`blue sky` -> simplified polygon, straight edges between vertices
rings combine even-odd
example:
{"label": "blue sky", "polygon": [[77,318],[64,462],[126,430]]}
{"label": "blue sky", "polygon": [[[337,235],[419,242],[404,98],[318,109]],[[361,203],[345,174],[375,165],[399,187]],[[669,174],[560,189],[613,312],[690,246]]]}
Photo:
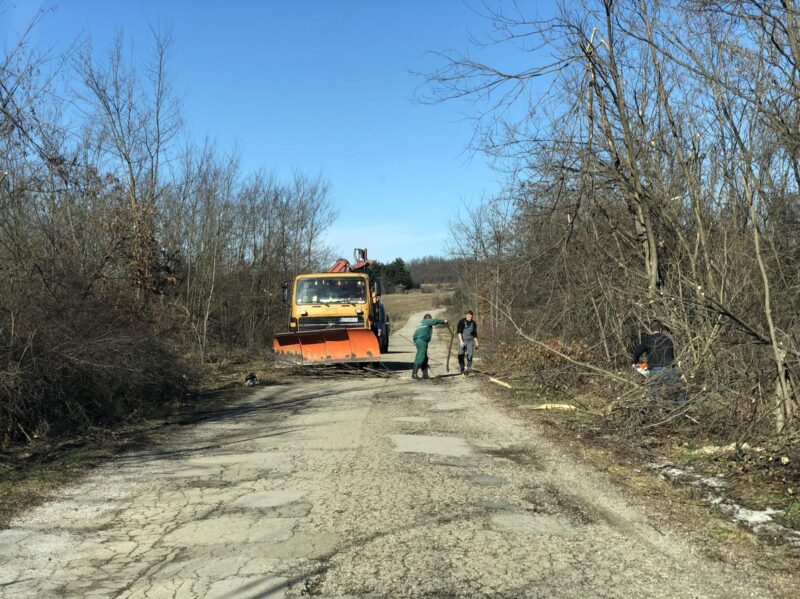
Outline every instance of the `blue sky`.
{"label": "blue sky", "polygon": [[[340,214],[328,240],[342,255],[349,256],[353,247],[369,247],[371,257],[384,261],[442,253],[449,234],[448,224],[463,205],[499,190],[501,178],[490,169],[485,159],[465,152],[474,125],[463,117],[469,107],[452,102],[434,106],[416,104],[412,98],[420,80],[409,71],[425,71],[438,64],[426,51],[468,48],[469,33],[481,35],[489,24],[468,5],[458,0],[438,1],[233,1],[65,0],[59,3],[24,0],[0,0],[0,37],[8,45],[39,7],[57,6],[40,26],[34,39],[44,47],[66,48],[77,36],[87,36],[100,49],[120,28],[142,57],[149,47],[150,26],[171,28],[174,41],[169,75],[182,102],[186,124],[197,139],[209,135],[224,148],[238,147],[246,170],[264,169],[286,178],[294,171],[323,175],[331,182]],[[502,51],[493,50],[495,59],[503,61]]]}

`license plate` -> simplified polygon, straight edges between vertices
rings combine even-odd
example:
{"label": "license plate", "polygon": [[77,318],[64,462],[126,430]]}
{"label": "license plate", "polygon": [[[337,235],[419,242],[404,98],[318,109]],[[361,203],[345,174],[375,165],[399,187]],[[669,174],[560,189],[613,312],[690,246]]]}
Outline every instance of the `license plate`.
{"label": "license plate", "polygon": [[358,322],[358,318],[356,317],[341,317],[339,322],[344,322],[353,323]]}

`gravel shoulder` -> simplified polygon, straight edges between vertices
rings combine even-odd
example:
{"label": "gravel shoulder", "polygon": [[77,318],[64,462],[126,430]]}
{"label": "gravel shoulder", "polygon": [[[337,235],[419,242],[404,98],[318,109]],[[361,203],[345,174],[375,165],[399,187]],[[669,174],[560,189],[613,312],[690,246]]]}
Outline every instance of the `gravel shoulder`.
{"label": "gravel shoulder", "polygon": [[[271,597],[296,596],[575,597],[790,597],[774,578],[747,564],[710,561],[689,539],[601,474],[540,434],[538,428],[495,405],[472,379],[445,375],[428,382],[412,382],[406,369],[379,376],[351,374],[336,378],[302,377],[290,384],[263,387],[236,404],[207,414],[166,443],[122,456],[0,532],[0,596],[13,597]],[[393,335],[388,364],[412,360],[411,336],[419,314]],[[431,346],[434,375],[443,375],[449,332],[440,329]]]}

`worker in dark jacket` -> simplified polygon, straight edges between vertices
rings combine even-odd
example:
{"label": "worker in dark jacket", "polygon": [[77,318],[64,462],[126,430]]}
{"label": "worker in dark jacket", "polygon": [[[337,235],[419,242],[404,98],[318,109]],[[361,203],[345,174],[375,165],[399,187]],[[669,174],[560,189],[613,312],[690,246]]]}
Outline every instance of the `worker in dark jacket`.
{"label": "worker in dark jacket", "polygon": [[685,401],[685,395],[681,387],[677,372],[674,367],[675,354],[673,342],[669,336],[664,332],[664,328],[659,321],[652,321],[647,328],[647,334],[633,352],[633,362],[636,367],[643,355],[647,355],[648,374],[650,378],[654,396],[670,395],[678,403]]}
{"label": "worker in dark jacket", "polygon": [[388,338],[389,328],[384,305],[380,294],[376,294],[375,299],[375,313],[373,325],[373,329],[379,341],[379,345],[381,352],[388,351]]}
{"label": "worker in dark jacket", "polygon": [[467,371],[471,370],[473,359],[473,352],[478,346],[478,336],[477,327],[472,310],[468,310],[463,318],[458,322],[456,332],[459,341],[458,358],[461,374],[465,374],[465,365]]}
{"label": "worker in dark jacket", "polygon": [[435,325],[447,324],[447,320],[433,319],[430,314],[425,314],[423,319],[415,331],[413,337],[413,341],[416,347],[416,354],[411,378],[418,379],[418,371],[422,369],[422,379],[429,379],[429,372],[427,349],[432,337],[432,330]]}

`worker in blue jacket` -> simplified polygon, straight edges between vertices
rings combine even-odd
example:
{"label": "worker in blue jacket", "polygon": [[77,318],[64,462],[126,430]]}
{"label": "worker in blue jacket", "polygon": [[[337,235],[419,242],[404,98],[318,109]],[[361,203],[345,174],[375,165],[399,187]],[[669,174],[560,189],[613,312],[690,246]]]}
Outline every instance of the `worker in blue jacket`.
{"label": "worker in blue jacket", "polygon": [[427,349],[432,337],[432,330],[435,325],[448,324],[448,320],[437,319],[433,319],[430,314],[425,314],[423,319],[417,328],[413,336],[413,341],[416,347],[416,354],[411,378],[418,379],[418,371],[422,369],[422,379],[429,379],[429,372]]}

